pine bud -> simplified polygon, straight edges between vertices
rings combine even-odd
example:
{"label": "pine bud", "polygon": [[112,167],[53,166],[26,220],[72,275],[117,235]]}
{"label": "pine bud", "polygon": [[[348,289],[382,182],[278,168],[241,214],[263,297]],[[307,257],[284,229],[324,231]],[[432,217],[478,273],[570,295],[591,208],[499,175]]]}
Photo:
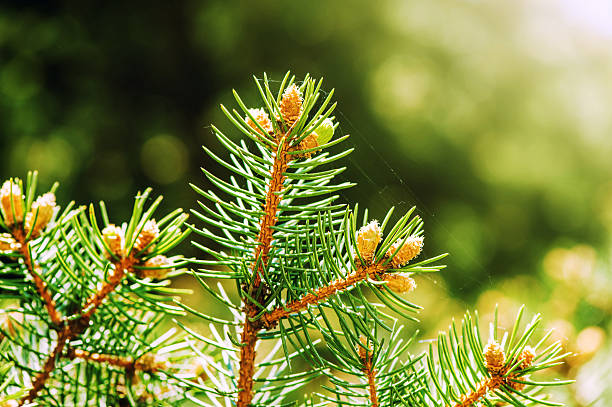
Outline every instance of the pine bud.
{"label": "pine bud", "polygon": [[[417,237],[409,236],[404,243],[404,239],[398,239],[389,249],[386,254],[389,257],[393,256],[391,263],[394,268],[398,268],[406,264],[420,254],[423,246],[423,237]],[[395,253],[399,249],[400,250]]]}
{"label": "pine bud", "polygon": [[282,97],[280,104],[280,112],[283,119],[290,127],[298,120],[302,113],[302,105],[303,101],[302,96],[298,88],[295,84],[293,84],[285,90]]}
{"label": "pine bud", "polygon": [[530,367],[531,366],[536,355],[535,350],[530,346],[526,346],[521,353],[519,358],[521,361],[521,369],[526,369]]}
{"label": "pine bud", "polygon": [[156,355],[152,353],[146,353],[135,361],[134,366],[135,369],[153,373],[159,370],[163,370],[168,368],[168,361],[164,358],[160,356]]}
{"label": "pine bud", "polygon": [[148,245],[159,237],[159,229],[157,224],[154,219],[149,219],[145,224],[143,228],[138,236],[134,245],[134,251],[137,253],[147,248],[147,252],[151,252],[151,246]]}
{"label": "pine bud", "polygon": [[193,362],[190,371],[190,376],[193,376],[193,380],[196,381],[200,378],[203,382],[208,378],[205,368],[211,364],[211,359],[207,357],[197,357]]}
{"label": "pine bud", "polygon": [[[16,333],[15,325],[11,318],[11,315],[8,313],[0,314],[0,326],[4,332],[7,332],[9,336],[14,337]],[[14,314],[17,320],[22,319],[21,314]],[[0,342],[3,338],[3,334],[4,333],[0,332]]]}
{"label": "pine bud", "polygon": [[41,196],[33,203],[30,211],[26,216],[25,228],[28,233],[32,229],[32,237],[38,236],[43,228],[45,228],[53,216],[56,205],[54,193],[48,192]]}
{"label": "pine bud", "polygon": [[361,342],[357,345],[357,349],[359,357],[362,362],[366,362],[368,358],[371,351],[371,349],[369,345],[368,347],[368,342],[366,337],[361,335],[359,339],[360,341]]}
{"label": "pine bud", "polygon": [[19,402],[17,400],[11,399],[13,400],[7,400],[0,402],[0,407],[17,407],[19,406]]}
{"label": "pine bud", "polygon": [[12,226],[13,224],[22,222],[23,218],[22,193],[20,185],[9,180],[4,182],[4,183],[0,191],[0,201],[5,217],[5,222],[7,226]]}
{"label": "pine bud", "polygon": [[384,274],[384,281],[387,281],[387,287],[396,293],[401,294],[409,292],[416,288],[416,283],[414,279],[405,274],[399,273],[394,274]]}
{"label": "pine bud", "polygon": [[[314,132],[304,138],[298,145],[297,150],[306,150],[318,147],[319,146],[318,139],[318,135]],[[308,158],[312,156],[317,150],[313,151],[309,151],[298,154],[302,158]]]}
{"label": "pine bud", "polygon": [[371,262],[374,256],[376,249],[382,238],[382,233],[379,225],[377,221],[373,220],[368,225],[361,227],[357,234],[357,248],[361,256],[362,257],[369,262]]}
{"label": "pine bud", "polygon": [[105,242],[113,254],[119,257],[123,257],[124,247],[124,234],[122,229],[114,225],[111,224],[103,229],[102,234]]}
{"label": "pine bud", "polygon": [[3,233],[1,234],[0,235],[0,252],[12,252],[18,250],[21,246],[12,236],[11,234],[7,233]]}
{"label": "pine bud", "polygon": [[139,269],[139,275],[141,278],[164,279],[169,271],[173,270],[172,266],[171,268],[172,262],[168,258],[162,255],[158,255],[144,262],[144,269]]}
{"label": "pine bud", "polygon": [[326,118],[315,130],[315,132],[318,136],[317,141],[319,145],[323,145],[329,142],[333,136],[334,132],[334,126],[333,122],[330,118]]}
{"label": "pine bud", "polygon": [[484,356],[486,361],[487,366],[487,370],[492,373],[497,373],[504,367],[505,359],[505,355],[503,350],[501,346],[495,341],[489,341],[485,348],[484,352]]}
{"label": "pine bud", "polygon": [[[249,109],[249,112],[256,122],[255,122],[247,115],[245,118],[245,122],[253,129],[259,134],[267,136],[274,133],[272,123],[268,115],[262,107],[258,109]],[[262,133],[261,129],[257,125],[258,124],[267,134]]]}

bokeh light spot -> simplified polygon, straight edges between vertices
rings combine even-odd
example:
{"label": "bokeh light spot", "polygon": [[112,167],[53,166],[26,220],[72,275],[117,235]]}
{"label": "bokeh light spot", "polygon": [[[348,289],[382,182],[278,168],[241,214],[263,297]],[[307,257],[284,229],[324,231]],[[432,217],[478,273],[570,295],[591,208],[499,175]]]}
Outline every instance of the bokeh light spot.
{"label": "bokeh light spot", "polygon": [[176,181],[182,177],[186,170],[188,165],[188,155],[186,147],[182,141],[174,136],[166,135],[157,135],[146,141],[141,150],[141,160],[144,173],[153,181],[159,184],[169,184]]}

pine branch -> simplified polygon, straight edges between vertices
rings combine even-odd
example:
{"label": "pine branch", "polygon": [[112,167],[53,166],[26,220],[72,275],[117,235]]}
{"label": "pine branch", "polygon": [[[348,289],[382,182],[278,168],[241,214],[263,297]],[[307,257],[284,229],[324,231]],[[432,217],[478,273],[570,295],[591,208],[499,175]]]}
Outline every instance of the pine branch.
{"label": "pine branch", "polygon": [[526,327],[522,335],[518,335],[519,328],[524,310],[520,308],[510,336],[506,334],[500,344],[497,337],[497,310],[491,328],[491,334],[488,344],[483,348],[479,331],[470,314],[466,314],[462,323],[461,336],[457,334],[455,324],[451,325],[448,334],[440,333],[437,343],[437,353],[431,345],[427,358],[430,386],[427,397],[435,405],[443,405],[451,407],[466,407],[483,404],[489,405],[501,402],[519,407],[523,406],[524,402],[551,405],[561,405],[536,397],[540,386],[563,385],[571,383],[571,381],[540,382],[530,379],[529,374],[558,364],[568,354],[561,354],[561,347],[559,343],[554,343],[539,351],[550,334],[545,335],[534,347],[527,345],[541,320],[537,314]]}
{"label": "pine branch", "polygon": [[88,299],[82,309],[76,312],[77,318],[69,321],[58,336],[57,343],[55,347],[44,364],[42,372],[36,376],[32,384],[32,388],[26,396],[21,400],[21,405],[25,404],[34,400],[39,392],[44,386],[51,373],[55,368],[56,361],[61,354],[67,342],[71,341],[81,335],[85,329],[87,329],[92,316],[108,295],[116,289],[128,272],[133,272],[132,265],[139,261],[131,255],[126,258],[116,261],[112,261],[112,267],[109,273],[109,279],[95,294]]}
{"label": "pine branch", "polygon": [[167,363],[163,360],[151,353],[147,353],[136,359],[129,356],[121,356],[88,352],[84,350],[72,348],[69,348],[65,357],[72,359],[82,359],[90,362],[106,364],[123,368],[128,372],[141,371],[151,373],[155,373],[160,370],[167,369]]}
{"label": "pine branch", "polygon": [[368,384],[368,389],[370,401],[372,407],[379,407],[378,398],[376,384],[376,376],[377,372],[374,366],[373,357],[372,351],[370,350],[365,337],[362,337],[359,346],[359,357],[363,365],[363,371],[367,378]]}
{"label": "pine branch", "polygon": [[324,301],[331,296],[348,289],[363,281],[368,278],[376,279],[384,276],[385,272],[390,269],[390,265],[385,266],[382,261],[365,267],[359,264],[356,271],[345,278],[341,280],[337,280],[326,286],[320,288],[314,293],[310,293],[301,298],[286,305],[280,305],[272,311],[264,314],[262,318],[267,329],[275,327],[281,319],[289,317],[292,314],[305,310],[308,306],[315,305]]}
{"label": "pine branch", "polygon": [[[76,364],[59,364],[60,360],[68,355],[66,349],[69,343],[82,343],[102,349],[107,346],[115,350],[127,340],[135,351],[148,344],[135,335],[140,331],[146,337],[161,320],[153,315],[179,311],[176,307],[165,305],[163,294],[175,292],[149,280],[164,280],[169,273],[186,262],[179,257],[170,259],[162,255],[188,235],[180,229],[186,218],[179,209],[156,223],[151,216],[162,198],[158,198],[146,211],[144,206],[150,192],[146,191],[137,197],[132,218],[123,229],[108,224],[105,206],[100,204],[106,226],[103,231],[99,230],[92,205],[86,218],[84,208],[71,211],[71,204],[52,222],[57,213],[53,191],[45,194],[34,201],[36,173],[30,173],[23,198],[23,183],[10,180],[3,185],[0,195],[1,225],[10,232],[10,236],[1,235],[0,250],[14,252],[23,260],[14,264],[16,268],[22,268],[31,278],[33,291],[25,279],[23,286],[24,294],[18,298],[24,307],[17,311],[33,316],[20,326],[21,334],[17,336],[12,324],[2,333],[16,348],[6,357],[18,361],[21,355],[26,355],[27,365],[20,361],[15,367],[28,372],[33,376],[30,389],[20,398],[19,404],[51,402],[57,404],[56,397],[50,389],[44,397],[40,394],[49,382],[62,388],[62,393],[70,386],[79,387],[79,370],[65,369]],[[126,372],[140,371],[157,374],[161,366],[149,351],[136,358],[128,355],[122,362],[131,361],[131,366]],[[100,366],[120,363],[121,359],[100,353],[83,350],[76,352],[69,349],[70,356],[82,356],[91,360],[98,359]],[[41,367],[38,371],[27,366],[32,364],[32,357],[41,359]],[[132,298],[125,295],[124,280],[131,280],[130,293]],[[84,396],[88,403],[87,395],[73,393],[74,404]],[[44,343],[52,347],[50,352],[37,350]],[[63,293],[58,302],[54,301],[54,291]],[[102,385],[95,391],[108,391],[110,387]],[[99,327],[104,327],[104,336],[95,333]],[[105,273],[107,278],[92,287]],[[63,371],[55,375],[61,366]]]}
{"label": "pine branch", "polygon": [[12,234],[16,241],[19,243],[20,247],[19,251],[24,260],[24,263],[33,279],[37,291],[43,301],[48,314],[52,322],[58,327],[61,325],[63,318],[56,309],[56,306],[51,294],[49,291],[47,283],[42,280],[41,275],[41,270],[37,263],[32,259],[30,247],[30,242],[26,240],[26,237],[22,231],[18,229],[13,229]]}

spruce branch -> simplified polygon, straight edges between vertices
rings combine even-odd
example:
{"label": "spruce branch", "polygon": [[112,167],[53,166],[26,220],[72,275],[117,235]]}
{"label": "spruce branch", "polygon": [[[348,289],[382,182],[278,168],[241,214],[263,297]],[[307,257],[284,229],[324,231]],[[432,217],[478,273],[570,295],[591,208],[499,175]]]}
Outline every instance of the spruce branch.
{"label": "spruce branch", "polygon": [[[457,407],[516,399],[515,393],[533,402],[535,396],[527,382],[527,373],[544,367],[539,359],[556,360],[545,352],[532,357],[524,343],[518,354],[505,353],[510,364],[494,371],[487,368],[480,340],[465,333],[460,341],[453,330],[448,344],[440,339],[438,361],[432,352],[414,358],[409,351],[410,340],[402,339],[396,316],[418,322],[412,314],[421,308],[409,300],[409,293],[416,289],[415,276],[443,269],[438,263],[446,254],[418,260],[424,245],[423,220],[411,209],[393,223],[393,207],[380,222],[370,219],[366,209],[360,219],[359,210],[337,202],[341,190],[354,184],[334,181],[345,169],[336,164],[353,150],[331,151],[349,136],[332,137],[336,127],[332,92],[322,98],[321,83],[307,76],[301,83],[288,72],[274,93],[266,74],[254,80],[262,100],[250,106],[234,91],[237,109],[220,108],[236,131],[246,137],[237,141],[213,124],[214,135],[227,152],[223,156],[203,147],[212,161],[231,173],[225,180],[215,175],[212,168],[201,169],[214,190],[191,186],[203,199],[192,213],[203,225],[191,229],[208,242],[193,242],[207,257],[193,261],[200,267],[192,272],[201,287],[215,302],[232,313],[230,320],[182,305],[184,310],[208,323],[210,338],[180,323],[194,344],[203,343],[203,348],[190,344],[195,354],[216,354],[206,365],[206,379],[195,381],[186,396],[199,405],[216,406],[231,403],[241,407],[283,404],[299,386],[320,375],[326,379],[317,405],[442,406]],[[230,295],[219,281],[215,287],[209,279],[233,280],[238,295]],[[306,403],[315,406],[314,397]],[[549,403],[539,399],[533,403]]]}
{"label": "spruce branch", "polygon": [[443,405],[455,407],[466,407],[483,404],[506,403],[513,406],[521,406],[531,403],[550,405],[563,405],[546,400],[546,396],[539,395],[542,387],[566,385],[573,381],[562,381],[542,382],[531,379],[530,374],[559,364],[568,355],[562,353],[561,345],[557,342],[551,344],[544,348],[545,341],[550,336],[550,332],[532,347],[527,344],[533,336],[540,321],[540,315],[535,315],[519,337],[519,329],[524,311],[524,306],[519,311],[509,337],[507,332],[501,341],[498,340],[497,309],[495,313],[495,320],[491,325],[489,342],[484,347],[477,324],[469,313],[463,319],[459,337],[454,321],[447,334],[441,333],[438,337],[436,351],[431,344],[427,359],[427,367],[430,374],[429,378],[428,405]]}
{"label": "spruce branch", "polygon": [[[132,361],[125,374],[136,371],[158,373],[161,365],[156,362],[153,353],[139,351],[151,348],[144,339],[150,335],[164,313],[179,313],[178,308],[164,304],[163,293],[173,293],[152,280],[163,280],[186,261],[180,257],[168,258],[163,255],[189,233],[180,229],[187,217],[177,210],[157,223],[152,216],[161,199],[146,208],[145,204],[150,194],[150,189],[136,197],[133,215],[128,223],[121,228],[109,225],[105,205],[100,205],[106,228],[100,232],[93,207],[73,209],[70,203],[61,215],[53,197],[55,188],[34,200],[37,173],[29,173],[25,186],[20,180],[6,182],[0,192],[1,225],[8,231],[2,238],[3,249],[16,259],[7,266],[23,273],[24,279],[13,286],[2,285],[15,294],[20,306],[10,313],[23,315],[17,329],[11,318],[7,319],[7,329],[2,329],[2,338],[13,348],[1,357],[14,361],[14,368],[27,372],[31,375],[29,390],[19,398],[19,406],[33,402],[59,404],[52,390],[40,393],[48,385],[62,388],[62,394],[72,387],[76,390],[71,396],[75,405],[84,397],[89,405],[89,397],[78,393],[80,375],[77,360],[98,360],[100,372],[105,372],[105,366],[117,366],[123,362]],[[105,350],[123,348],[129,345],[138,356],[132,354],[111,356]],[[34,359],[41,360],[40,370],[32,369]],[[108,384],[93,390],[103,392],[109,390]],[[109,372],[99,377],[111,380],[113,374]],[[84,345],[87,349],[74,350],[74,344]],[[127,280],[132,281],[129,290],[123,283]],[[67,364],[62,359],[75,361]]]}
{"label": "spruce branch", "polygon": [[[204,175],[222,194],[193,187],[209,204],[199,203],[202,212],[193,211],[195,216],[212,228],[193,228],[194,232],[230,250],[217,251],[198,243],[193,243],[214,259],[197,261],[204,266],[228,266],[231,271],[202,268],[195,274],[203,288],[214,295],[221,303],[235,310],[235,321],[225,321],[194,311],[188,311],[211,322],[232,326],[240,325],[238,340],[226,336],[237,352],[236,397],[238,407],[250,405],[256,400],[274,396],[263,387],[256,388],[256,347],[260,340],[279,339],[289,364],[289,346],[304,349],[303,355],[318,370],[327,364],[317,353],[308,329],[327,329],[318,323],[328,308],[344,318],[354,312],[355,307],[365,307],[366,319],[371,317],[387,328],[375,306],[368,305],[360,286],[366,284],[388,303],[412,310],[418,307],[396,296],[415,289],[412,274],[438,270],[443,266],[427,265],[441,257],[406,266],[420,253],[423,243],[420,217],[411,218],[411,210],[395,224],[382,244],[382,228],[373,226],[356,231],[355,214],[342,205],[333,205],[338,196],[332,194],[352,183],[332,184],[333,178],[345,168],[320,169],[347,155],[350,150],[332,156],[326,150],[342,141],[347,137],[332,138],[335,126],[332,115],[331,92],[318,108],[314,116],[310,116],[319,97],[321,83],[307,77],[299,87],[288,74],[283,81],[277,96],[273,98],[266,75],[262,82],[255,80],[263,101],[263,108],[250,108],[233,92],[243,114],[221,107],[233,124],[255,144],[255,152],[243,141],[236,143],[214,126],[215,136],[229,152],[229,159],[222,158],[205,148],[210,157],[234,174],[227,182],[203,168]],[[217,293],[203,281],[202,277],[234,278],[239,288],[240,304],[234,304],[221,292]],[[225,339],[220,338],[215,342],[223,352],[229,351]],[[350,292],[348,301],[345,305],[339,296]]]}

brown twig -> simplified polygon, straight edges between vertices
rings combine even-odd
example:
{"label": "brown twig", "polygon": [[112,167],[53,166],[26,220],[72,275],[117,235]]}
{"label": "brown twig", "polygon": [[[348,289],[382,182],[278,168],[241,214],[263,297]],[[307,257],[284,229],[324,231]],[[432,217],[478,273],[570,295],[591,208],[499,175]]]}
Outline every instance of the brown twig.
{"label": "brown twig", "polygon": [[55,302],[53,299],[46,282],[40,277],[42,273],[40,268],[32,258],[29,246],[29,241],[27,241],[26,236],[20,228],[15,228],[12,232],[14,238],[19,244],[19,252],[23,257],[25,265],[33,279],[38,293],[42,299],[49,316],[54,325],[58,328],[62,323],[62,315],[57,311]]}
{"label": "brown twig", "polygon": [[[267,265],[268,255],[273,237],[272,227],[277,223],[277,217],[278,205],[282,197],[281,193],[289,160],[287,150],[288,142],[282,141],[273,164],[270,181],[264,204],[264,213],[261,219],[258,238],[257,239],[258,245],[255,250],[253,269],[255,276],[253,283],[249,290],[251,295],[260,286],[264,269]],[[253,395],[253,381],[255,357],[255,345],[257,341],[257,333],[262,327],[259,321],[249,320],[257,314],[256,306],[245,299],[245,320],[241,337],[240,366],[238,384],[239,389],[237,407],[246,407],[251,403]],[[266,290],[260,290],[261,293]]]}
{"label": "brown twig", "polygon": [[372,407],[377,407],[379,406],[377,394],[376,383],[376,374],[377,372],[374,366],[371,349],[370,350],[365,342],[365,338],[362,338],[362,342],[359,346],[359,355],[361,360],[363,364],[363,368],[362,370],[366,376],[368,380],[368,389],[370,401]]}
{"label": "brown twig", "polygon": [[157,359],[154,355],[149,353],[145,354],[139,358],[135,359],[129,356],[121,356],[105,354],[95,353],[79,349],[69,348],[66,355],[69,359],[82,359],[87,361],[106,364],[123,368],[127,371],[133,371],[138,370],[151,373],[156,372],[167,367],[165,361]]}
{"label": "brown twig", "polygon": [[133,270],[132,267],[136,262],[133,257],[129,257],[113,263],[114,267],[108,272],[108,280],[101,286],[97,292],[90,296],[82,308],[81,314],[81,318],[88,321],[102,303],[105,298],[120,284],[123,278],[128,272]]}
{"label": "brown twig", "polygon": [[467,407],[471,406],[485,396],[487,392],[496,390],[507,380],[500,375],[496,374],[489,378],[484,380],[478,385],[477,389],[467,394],[460,397],[462,401],[454,405],[454,407]]}
{"label": "brown twig", "polygon": [[288,304],[279,306],[272,311],[263,315],[262,319],[265,326],[270,328],[276,325],[278,321],[290,315],[306,309],[309,305],[313,305],[321,302],[340,291],[346,290],[369,276],[372,278],[383,274],[389,267],[383,267],[382,262],[378,262],[365,267],[358,265],[358,269],[354,272],[350,274],[343,280],[337,280],[324,287],[319,288],[318,290]]}
{"label": "brown twig", "polygon": [[55,347],[44,364],[41,372],[36,377],[32,383],[32,387],[25,397],[21,400],[20,405],[23,405],[33,400],[44,386],[51,373],[55,369],[56,361],[61,354],[67,342],[70,338],[69,332],[69,328],[66,324],[63,330],[58,335],[57,343]]}
{"label": "brown twig", "polygon": [[[55,366],[58,358],[61,354],[67,342],[71,341],[83,333],[88,326],[91,318],[107,296],[120,284],[124,276],[129,272],[133,271],[132,267],[136,261],[132,256],[128,258],[113,262],[113,267],[109,274],[109,279],[102,285],[98,291],[87,300],[81,311],[78,312],[79,318],[72,321],[64,326],[63,330],[59,332],[57,343],[54,349],[44,364],[42,370],[34,379],[31,389],[25,397],[21,399],[20,406],[33,401],[44,386]],[[29,263],[33,264],[31,258]]]}

